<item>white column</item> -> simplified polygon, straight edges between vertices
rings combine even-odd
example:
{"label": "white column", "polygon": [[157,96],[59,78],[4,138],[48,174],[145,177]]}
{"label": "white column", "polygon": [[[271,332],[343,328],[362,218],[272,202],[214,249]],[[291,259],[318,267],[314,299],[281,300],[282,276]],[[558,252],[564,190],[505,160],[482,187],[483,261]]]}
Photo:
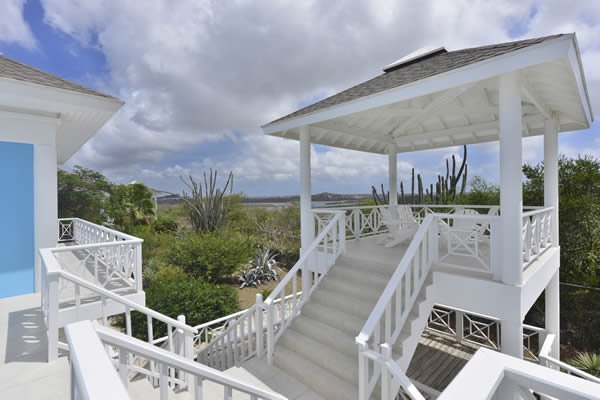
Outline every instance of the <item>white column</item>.
{"label": "white column", "polygon": [[39,254],[39,248],[45,248],[56,247],[58,239],[58,230],[57,173],[57,162],[56,147],[54,137],[54,132],[52,133],[53,138],[51,144],[34,144],[34,210],[35,232],[34,236],[35,244],[35,283],[36,291],[40,291],[40,282],[41,260]]}
{"label": "white column", "polygon": [[558,246],[558,241],[559,237],[558,226],[559,187],[558,176],[559,171],[558,162],[558,121],[555,118],[551,119],[547,119],[544,124],[544,207],[555,207],[552,216],[552,234],[553,246]]}
{"label": "white column", "polygon": [[389,205],[394,206],[398,204],[397,199],[397,190],[398,186],[397,179],[397,149],[395,144],[390,144],[388,147],[389,183]]}
{"label": "white column", "polygon": [[555,340],[552,347],[550,356],[560,360],[560,294],[559,271],[558,269],[547,285],[544,292],[545,294],[545,327],[548,332],[555,335]]}
{"label": "white column", "polygon": [[[554,115],[553,118],[545,121],[544,129],[544,206],[547,207],[553,206],[554,210],[552,214],[552,242],[553,246],[559,246],[559,234],[558,223],[559,215],[558,211],[559,201],[559,187],[558,146],[558,121]],[[554,334],[556,339],[551,350],[551,355],[559,360],[560,356],[560,285],[559,268],[545,288],[545,327],[549,333]]]}
{"label": "white column", "polygon": [[[523,260],[522,249],[522,118],[520,87],[520,78],[518,72],[510,72],[499,77],[499,112],[500,134],[500,175],[501,237],[502,257],[501,264],[503,269],[502,274],[503,282],[510,285],[521,285]],[[522,359],[522,320],[520,314],[520,306],[509,312],[509,317],[502,320],[502,329],[501,346],[502,352]]]}
{"label": "white column", "polygon": [[499,112],[500,134],[500,184],[501,228],[503,255],[503,282],[519,286],[522,282],[522,267],[523,261],[522,248],[522,131],[520,85],[520,80],[518,72],[513,72],[502,75],[499,79]]}
{"label": "white column", "polygon": [[309,246],[314,239],[314,219],[312,214],[311,193],[311,152],[310,133],[308,125],[300,127],[300,202],[301,224],[301,252]]}

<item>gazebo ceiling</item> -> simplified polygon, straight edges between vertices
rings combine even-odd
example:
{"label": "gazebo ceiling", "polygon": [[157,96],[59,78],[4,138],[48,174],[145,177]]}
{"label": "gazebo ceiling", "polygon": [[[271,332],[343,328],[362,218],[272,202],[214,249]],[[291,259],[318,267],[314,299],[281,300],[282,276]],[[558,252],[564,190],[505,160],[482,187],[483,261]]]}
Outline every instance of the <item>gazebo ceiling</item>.
{"label": "gazebo ceiling", "polygon": [[263,129],[266,134],[298,139],[300,126],[309,126],[313,143],[377,153],[387,153],[389,145],[395,144],[398,152],[405,152],[498,140],[499,129],[498,114],[498,76],[506,72],[520,70],[523,123],[523,136],[543,135],[544,119],[557,117],[561,132],[588,128],[593,118],[590,106],[575,35],[566,34],[455,51],[433,51],[387,70],[384,74],[265,125]]}

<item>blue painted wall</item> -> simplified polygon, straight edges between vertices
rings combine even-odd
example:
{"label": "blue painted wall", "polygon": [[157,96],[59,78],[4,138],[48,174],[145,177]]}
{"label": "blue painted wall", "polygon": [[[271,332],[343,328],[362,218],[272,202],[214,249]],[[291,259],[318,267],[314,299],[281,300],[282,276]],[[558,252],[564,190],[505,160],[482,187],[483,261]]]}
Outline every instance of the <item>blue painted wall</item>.
{"label": "blue painted wall", "polygon": [[34,291],[34,227],[33,156],[33,145],[17,143],[0,142],[0,298],[30,293]]}

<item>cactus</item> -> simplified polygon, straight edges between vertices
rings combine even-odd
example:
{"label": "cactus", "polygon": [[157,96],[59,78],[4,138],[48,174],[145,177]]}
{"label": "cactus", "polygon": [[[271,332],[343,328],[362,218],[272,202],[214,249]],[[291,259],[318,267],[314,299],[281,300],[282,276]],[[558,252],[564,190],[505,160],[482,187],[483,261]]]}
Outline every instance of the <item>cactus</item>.
{"label": "cactus", "polygon": [[[424,190],[423,180],[419,172],[417,175],[417,192],[415,196],[415,168],[411,169],[411,188],[410,197],[405,196],[403,182],[400,182],[400,186],[399,203],[403,204],[408,203],[415,204],[415,199],[418,204],[424,204],[426,196],[432,204],[447,204],[448,202],[456,200],[457,192],[461,196],[465,193],[467,182],[467,146],[463,144],[463,158],[457,172],[456,156],[452,154],[452,167],[450,167],[450,159],[445,159],[446,169],[446,175],[437,175],[437,180],[434,193],[434,184],[430,184],[429,190]],[[372,190],[373,198],[376,204],[388,204],[389,193],[387,197],[382,184],[381,187],[381,197],[373,185]],[[460,181],[460,191],[457,190]]]}
{"label": "cactus", "polygon": [[195,232],[213,232],[220,228],[225,220],[225,216],[229,209],[230,201],[233,185],[233,174],[230,173],[222,189],[217,188],[217,170],[210,169],[208,176],[205,171],[203,175],[203,181],[195,180],[191,175],[188,178],[180,177],[185,186],[189,189],[190,193],[184,190],[181,197],[188,215],[192,227]]}

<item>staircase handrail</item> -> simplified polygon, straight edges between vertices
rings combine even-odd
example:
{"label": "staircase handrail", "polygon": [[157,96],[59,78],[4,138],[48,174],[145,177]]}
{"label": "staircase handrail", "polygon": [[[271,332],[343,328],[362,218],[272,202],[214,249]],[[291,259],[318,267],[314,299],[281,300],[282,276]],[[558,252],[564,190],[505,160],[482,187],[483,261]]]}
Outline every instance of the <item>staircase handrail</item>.
{"label": "staircase handrail", "polygon": [[53,249],[40,249],[40,254],[44,264],[48,267],[48,275],[57,275],[101,296],[112,300],[159,321],[172,326],[194,334],[198,333],[196,329],[188,325],[149,308],[141,305],[125,297],[89,282],[73,274],[62,269],[53,255]]}
{"label": "staircase handrail", "polygon": [[[345,218],[345,213],[341,211],[337,211],[326,209],[318,209],[316,210],[312,210],[322,213],[331,213],[335,215],[327,224],[324,229],[320,232],[310,246],[305,250],[299,259],[291,269],[286,274],[273,291],[272,291],[264,302],[266,306],[272,305],[281,294],[292,278],[297,274],[304,264],[308,261],[325,237],[334,229],[336,225],[341,219]],[[303,300],[304,303],[307,300]]]}
{"label": "staircase handrail", "polygon": [[550,356],[551,349],[553,344],[556,339],[556,334],[547,334],[538,356],[541,365],[551,368],[566,371],[570,375],[574,375],[580,378],[597,383],[600,383],[600,378],[597,377]]}
{"label": "staircase handrail", "polygon": [[[373,334],[377,325],[384,316],[387,306],[393,299],[394,294],[399,286],[418,250],[421,243],[429,232],[430,228],[438,226],[433,221],[437,218],[437,214],[429,214],[425,219],[417,231],[410,244],[381,295],[356,339],[356,343],[365,347]],[[410,300],[410,303],[405,305],[404,314],[405,319],[413,305],[420,288],[415,288],[414,294]],[[393,345],[395,338],[389,342]],[[429,272],[425,270],[424,275]]]}
{"label": "staircase handrail", "polygon": [[104,344],[119,348],[119,374],[123,384],[127,386],[129,364],[132,360],[129,354],[134,354],[150,361],[157,365],[163,379],[159,379],[161,399],[167,391],[168,382],[171,378],[168,373],[168,369],[173,368],[185,374],[192,382],[191,386],[196,395],[194,398],[201,398],[202,384],[204,380],[211,381],[224,387],[224,398],[231,398],[233,391],[238,391],[246,394],[253,398],[269,400],[287,400],[281,394],[260,388],[219,371],[147,343],[125,335],[110,328],[100,325],[95,322],[83,321],[67,327],[67,334],[73,339],[73,332],[90,337],[93,341],[94,335]]}

